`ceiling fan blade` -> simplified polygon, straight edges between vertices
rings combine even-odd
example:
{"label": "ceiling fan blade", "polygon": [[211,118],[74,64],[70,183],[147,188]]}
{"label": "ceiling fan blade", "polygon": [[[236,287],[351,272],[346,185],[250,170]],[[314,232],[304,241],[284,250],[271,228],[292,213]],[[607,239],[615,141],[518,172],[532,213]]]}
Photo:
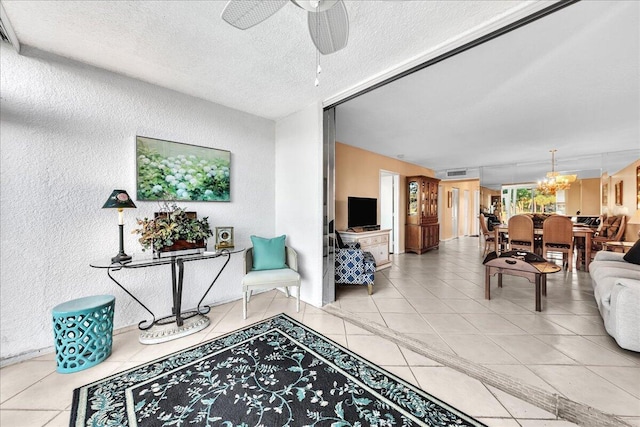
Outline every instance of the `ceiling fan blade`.
{"label": "ceiling fan blade", "polygon": [[345,47],[348,41],[349,25],[347,11],[343,1],[339,0],[334,6],[327,10],[320,12],[308,12],[308,24],[309,32],[314,43],[320,53],[326,55],[337,51]]}
{"label": "ceiling fan blade", "polygon": [[288,0],[230,0],[225,7],[221,16],[224,21],[237,28],[244,30],[256,25],[270,17],[287,4]]}

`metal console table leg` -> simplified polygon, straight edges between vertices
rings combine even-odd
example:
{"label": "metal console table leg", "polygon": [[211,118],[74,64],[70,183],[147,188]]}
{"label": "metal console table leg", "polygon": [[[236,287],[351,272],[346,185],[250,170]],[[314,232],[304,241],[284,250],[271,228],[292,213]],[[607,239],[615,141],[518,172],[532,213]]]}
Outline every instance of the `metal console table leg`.
{"label": "metal console table leg", "polygon": [[[139,322],[138,327],[140,331],[140,342],[147,344],[158,343],[174,339],[194,333],[207,327],[211,321],[206,315],[212,309],[207,305],[203,305],[204,300],[230,261],[231,254],[239,251],[224,250],[214,254],[202,254],[187,256],[174,256],[169,259],[135,260],[125,264],[119,263],[109,263],[103,264],[99,262],[90,265],[96,268],[106,268],[108,276],[112,281],[150,314],[152,319]],[[171,264],[172,302],[171,315],[159,318],[129,290],[113,276],[112,272],[119,271],[123,269],[148,267]],[[185,262],[222,257],[223,256],[227,258],[200,299],[195,309],[182,312],[182,299]]]}

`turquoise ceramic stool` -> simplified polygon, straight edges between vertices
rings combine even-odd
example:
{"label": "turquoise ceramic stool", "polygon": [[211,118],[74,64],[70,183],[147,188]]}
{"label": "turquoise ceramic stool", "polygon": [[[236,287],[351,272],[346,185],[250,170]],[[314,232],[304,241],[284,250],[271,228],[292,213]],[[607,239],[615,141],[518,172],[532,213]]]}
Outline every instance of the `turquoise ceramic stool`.
{"label": "turquoise ceramic stool", "polygon": [[96,365],[107,358],[111,354],[112,344],[113,318],[115,297],[110,295],[98,295],[72,300],[58,305],[52,309],[57,368],[59,373],[70,373],[80,371]]}

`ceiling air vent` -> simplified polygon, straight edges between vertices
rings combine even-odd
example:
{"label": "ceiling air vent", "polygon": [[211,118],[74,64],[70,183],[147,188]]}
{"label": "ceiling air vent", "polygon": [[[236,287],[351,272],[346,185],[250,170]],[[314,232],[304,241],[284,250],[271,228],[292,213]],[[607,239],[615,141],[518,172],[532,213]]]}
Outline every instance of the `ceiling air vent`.
{"label": "ceiling air vent", "polygon": [[463,170],[447,170],[446,175],[448,178],[455,177],[465,177],[467,174],[467,170],[465,169]]}
{"label": "ceiling air vent", "polygon": [[2,3],[0,3],[0,41],[9,43],[17,52],[20,52],[20,44],[10,23],[7,16]]}

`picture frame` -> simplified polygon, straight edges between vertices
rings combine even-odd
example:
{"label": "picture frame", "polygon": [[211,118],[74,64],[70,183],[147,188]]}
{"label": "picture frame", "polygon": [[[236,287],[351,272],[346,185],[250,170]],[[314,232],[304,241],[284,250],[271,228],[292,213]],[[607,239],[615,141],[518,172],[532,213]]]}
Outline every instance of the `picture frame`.
{"label": "picture frame", "polygon": [[215,239],[216,237],[215,249],[217,250],[234,248],[234,238],[233,227],[227,226],[221,227],[215,227]]}
{"label": "picture frame", "polygon": [[137,201],[197,201],[230,202],[231,163],[231,152],[214,148],[193,145],[141,136],[136,136],[136,173]]}
{"label": "picture frame", "polygon": [[603,182],[602,185],[602,205],[604,206],[608,206],[608,200],[609,186],[608,182]]}
{"label": "picture frame", "polygon": [[620,181],[615,184],[615,202],[616,206],[622,206],[623,202],[623,181]]}
{"label": "picture frame", "polygon": [[640,211],[640,165],[638,165],[636,171],[636,189],[637,205],[637,209],[639,209]]}

